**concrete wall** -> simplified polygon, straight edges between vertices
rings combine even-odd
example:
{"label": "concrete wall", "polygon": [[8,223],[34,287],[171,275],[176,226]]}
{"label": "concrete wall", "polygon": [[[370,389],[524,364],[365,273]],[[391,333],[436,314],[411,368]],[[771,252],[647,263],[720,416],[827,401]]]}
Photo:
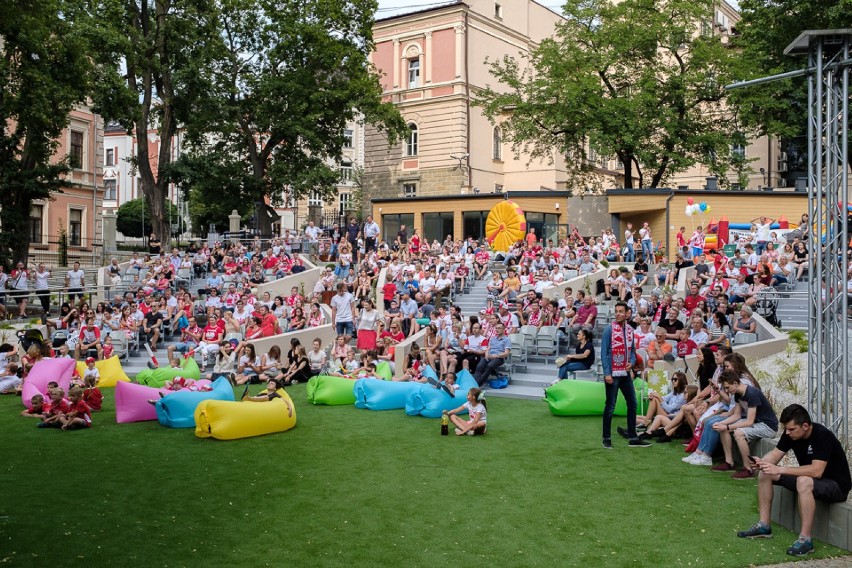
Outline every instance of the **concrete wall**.
{"label": "concrete wall", "polygon": [[592,296],[595,297],[596,283],[605,279],[609,269],[602,269],[588,275],[580,276],[566,280],[557,286],[544,290],[542,296],[558,300],[563,297],[565,289],[570,287],[574,290],[582,289],[586,290],[587,279],[588,281],[588,288]]}
{"label": "concrete wall", "polygon": [[[757,330],[758,342],[733,347],[733,351],[743,355],[747,360],[764,358],[783,353],[786,349],[789,339],[787,334],[775,328],[755,312],[753,316],[757,323]],[[677,370],[683,370],[684,360],[679,360],[673,363],[664,361],[657,361],[654,365],[654,370],[665,370],[671,374]],[[686,364],[693,373],[697,372],[698,364],[697,357],[693,355],[685,358]]]}
{"label": "concrete wall", "polygon": [[314,287],[325,268],[312,268],[301,273],[293,275],[289,275],[274,281],[267,282],[257,286],[258,291],[257,296],[261,298],[264,292],[269,292],[273,298],[277,295],[289,295],[291,288],[294,287],[300,288],[304,287],[304,294],[309,297],[312,293]]}
{"label": "concrete wall", "polygon": [[281,334],[249,342],[255,346],[258,356],[267,352],[274,345],[278,345],[284,357],[290,348],[290,343],[291,339],[295,338],[299,339],[302,345],[306,346],[306,350],[310,350],[312,341],[316,338],[321,338],[323,348],[329,347],[335,340],[337,335],[334,326],[327,324],[313,328]]}

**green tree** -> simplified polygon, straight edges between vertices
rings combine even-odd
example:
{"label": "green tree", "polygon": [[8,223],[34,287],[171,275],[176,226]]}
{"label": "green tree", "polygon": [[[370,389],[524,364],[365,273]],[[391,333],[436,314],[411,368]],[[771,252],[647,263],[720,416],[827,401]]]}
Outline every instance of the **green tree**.
{"label": "green tree", "polygon": [[[199,95],[209,89],[204,73],[211,43],[218,35],[218,22],[210,0],[102,0],[93,4],[103,55],[98,60],[98,88],[95,99],[102,114],[108,119],[116,120],[139,140],[133,163],[139,175],[140,188],[152,214],[151,231],[166,243],[169,236],[169,214],[166,206],[174,152],[174,141],[180,125],[195,115]],[[153,155],[148,142],[151,129],[155,132],[159,143],[158,151]]]}
{"label": "green tree", "polygon": [[[340,177],[334,163],[341,162],[346,122],[362,116],[363,120],[389,132],[390,141],[396,141],[406,125],[393,104],[382,102],[377,72],[367,58],[373,49],[372,29],[376,0],[217,0],[221,31],[214,62],[207,71],[213,83],[193,117],[186,123],[189,148],[187,159],[198,160],[209,156],[208,163],[220,171],[212,175],[229,179],[231,192],[238,190],[241,199],[254,205],[261,234],[270,234],[271,222],[265,211],[266,198],[279,205],[286,198],[297,199],[316,189],[330,197]],[[215,186],[197,186],[209,200],[218,196]]]}
{"label": "green tree", "polygon": [[[142,197],[122,203],[117,212],[116,225],[117,230],[127,237],[141,238],[149,235],[152,231],[152,218],[147,200]],[[176,207],[170,202],[166,202],[166,214],[168,219],[173,220],[179,229],[176,233],[180,233],[183,225]],[[163,242],[168,243],[173,233],[169,230],[167,237]]]}
{"label": "green tree", "polygon": [[566,157],[570,189],[586,188],[593,178],[591,165],[585,159],[587,147],[604,156],[615,155],[624,166],[624,186],[657,187],[667,182],[671,175],[698,163],[730,161],[731,133],[739,129],[734,114],[726,110],[724,85],[733,78],[733,56],[718,38],[701,32],[701,22],[712,22],[714,1],[708,0],[625,0],[617,3],[609,0],[568,0],[562,9],[566,20],[558,25],[555,36],[545,40],[520,61],[509,57],[491,63],[491,73],[500,85],[481,90],[474,99],[491,121],[504,116],[504,136],[516,152],[524,150],[539,158]]}
{"label": "green tree", "polygon": [[245,166],[241,163],[233,163],[233,156],[223,152],[204,154],[185,154],[173,166],[173,178],[183,190],[185,198],[189,203],[189,213],[195,234],[206,235],[211,224],[215,225],[220,231],[228,229],[230,215],[235,209],[244,220],[248,220],[254,210],[253,204],[243,197],[240,185],[242,172]]}
{"label": "green tree", "polygon": [[70,110],[85,100],[91,86],[90,46],[86,40],[82,2],[71,0],[8,0],[0,3],[0,228],[0,263],[7,265],[27,260],[30,241],[29,220],[32,200],[49,199],[65,185],[64,176],[69,170],[68,157],[54,156],[58,148],[58,138],[68,123]]}
{"label": "green tree", "polygon": [[[852,3],[847,0],[740,0],[741,19],[737,26],[739,34],[734,43],[742,57],[740,79],[746,80],[804,68],[807,63],[805,56],[784,56],[784,50],[802,31],[809,30],[849,28],[852,17]],[[807,127],[807,77],[797,77],[732,91],[732,98],[741,110],[742,121],[749,127],[768,134],[791,137],[805,134]]]}

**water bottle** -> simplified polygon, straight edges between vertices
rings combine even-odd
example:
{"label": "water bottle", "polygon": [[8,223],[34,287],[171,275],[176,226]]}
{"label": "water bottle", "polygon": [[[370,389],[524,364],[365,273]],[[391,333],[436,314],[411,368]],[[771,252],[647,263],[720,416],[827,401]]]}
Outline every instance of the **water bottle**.
{"label": "water bottle", "polygon": [[448,428],[449,420],[447,411],[443,411],[441,419],[441,435],[444,436],[448,435]]}

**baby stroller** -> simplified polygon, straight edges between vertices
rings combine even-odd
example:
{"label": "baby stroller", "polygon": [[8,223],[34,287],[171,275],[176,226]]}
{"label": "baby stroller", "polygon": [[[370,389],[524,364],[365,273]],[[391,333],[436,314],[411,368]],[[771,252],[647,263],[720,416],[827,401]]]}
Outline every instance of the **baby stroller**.
{"label": "baby stroller", "polygon": [[755,312],[762,317],[771,325],[777,328],[781,328],[781,322],[777,316],[778,298],[776,291],[772,288],[764,288],[758,293],[755,305]]}
{"label": "baby stroller", "polygon": [[44,342],[44,338],[40,330],[36,329],[18,331],[18,336],[23,352],[26,353],[33,344],[35,344],[42,348]]}

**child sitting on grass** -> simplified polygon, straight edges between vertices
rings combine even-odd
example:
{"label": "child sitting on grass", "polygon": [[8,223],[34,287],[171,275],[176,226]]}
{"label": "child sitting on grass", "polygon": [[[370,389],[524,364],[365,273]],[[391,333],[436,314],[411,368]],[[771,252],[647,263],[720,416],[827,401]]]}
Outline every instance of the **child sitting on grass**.
{"label": "child sitting on grass", "polygon": [[39,418],[43,418],[46,413],[49,412],[50,408],[49,404],[45,403],[43,395],[37,394],[32,396],[31,401],[31,407],[21,412],[21,416]]}
{"label": "child sitting on grass", "polygon": [[85,385],[83,396],[84,402],[90,407],[92,411],[100,411],[102,408],[103,395],[97,387],[98,379],[94,376],[87,374],[84,379]]}
{"label": "child sitting on grass", "polygon": [[16,363],[9,363],[5,369],[0,369],[0,394],[17,394],[21,392],[23,381],[20,376],[19,368]]}
{"label": "child sitting on grass", "polygon": [[[57,428],[62,426],[61,420],[69,409],[69,405],[68,401],[64,400],[65,393],[64,389],[54,386],[53,388],[49,388],[48,392],[50,397],[50,407],[43,413],[42,422],[37,426],[40,428]],[[57,383],[48,383],[52,385]]]}
{"label": "child sitting on grass", "polygon": [[[470,435],[484,435],[487,430],[487,407],[485,401],[485,394],[481,389],[473,387],[468,391],[467,400],[463,405],[455,409],[448,411],[449,418],[456,427],[455,432],[456,436]],[[463,421],[457,414],[466,409],[468,412],[468,421]]]}
{"label": "child sitting on grass", "polygon": [[91,413],[91,409],[83,400],[84,390],[79,387],[72,387],[68,393],[69,402],[68,409],[60,418],[61,426],[62,430],[73,430],[92,427]]}

